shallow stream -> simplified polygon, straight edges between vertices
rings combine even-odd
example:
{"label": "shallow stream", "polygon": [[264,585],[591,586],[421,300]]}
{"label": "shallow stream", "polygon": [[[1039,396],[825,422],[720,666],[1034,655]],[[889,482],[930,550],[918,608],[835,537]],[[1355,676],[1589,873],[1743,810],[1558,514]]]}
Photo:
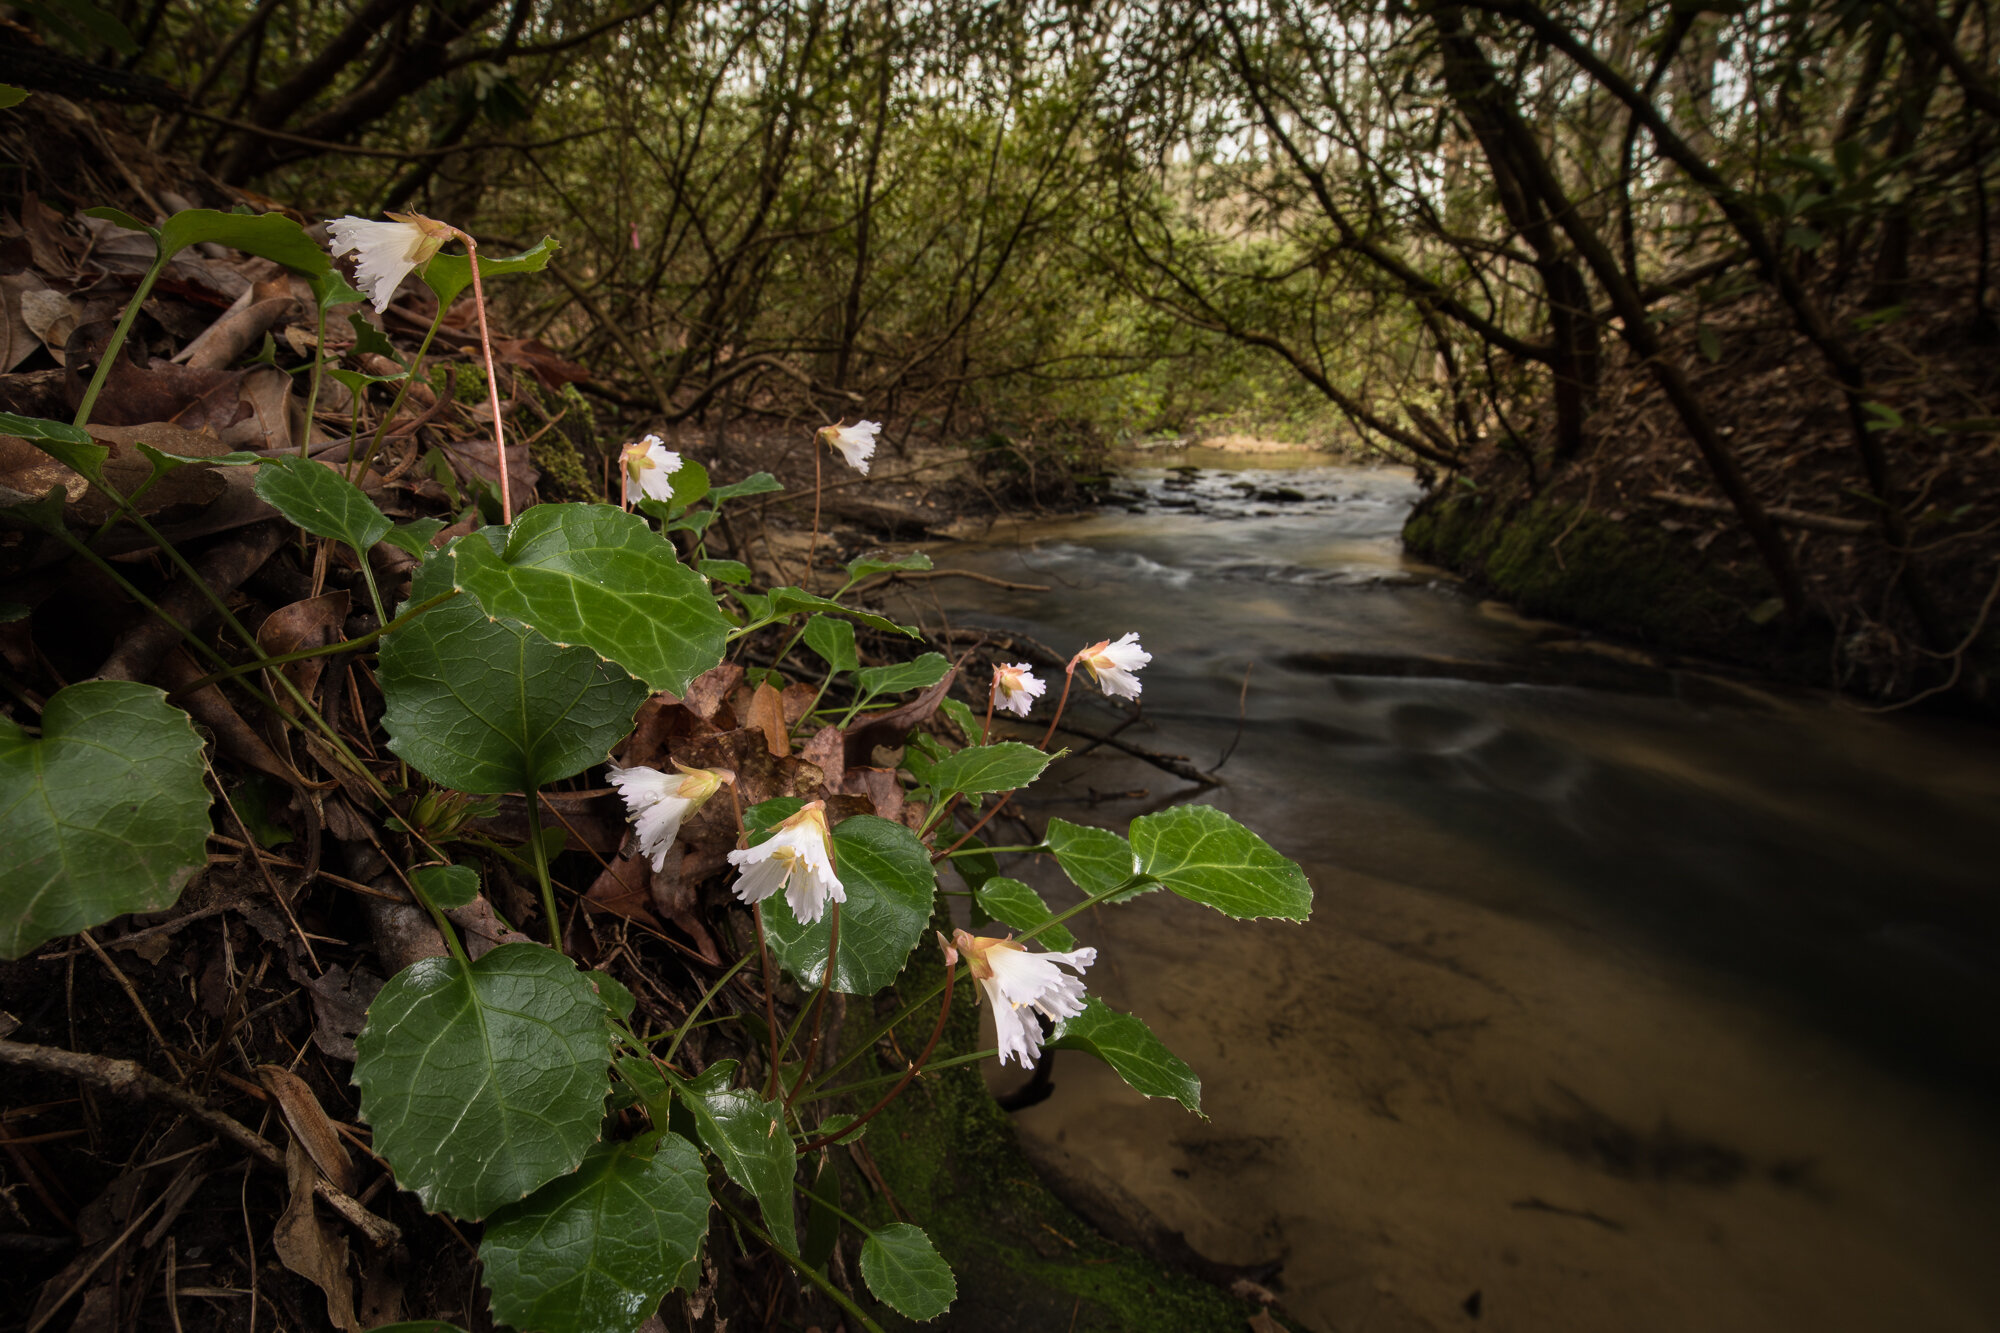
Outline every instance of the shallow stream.
{"label": "shallow stream", "polygon": [[[1053,1096],[1015,1116],[1029,1151],[1114,1229],[1183,1240],[1214,1264],[1264,1267],[1289,1313],[1313,1330],[1992,1330],[2000,1318],[2000,737],[1971,723],[1866,714],[1839,700],[1673,669],[1482,603],[1440,573],[1404,559],[1397,532],[1417,489],[1406,474],[1216,455],[1173,457],[1121,477],[1118,502],[1091,516],[1000,527],[937,554],[940,564],[1051,589],[1025,593],[960,579],[931,579],[904,609],[927,619],[1029,636],[1066,656],[1082,643],[1136,629],[1150,652],[1142,715],[1119,739],[1219,768],[1226,785],[1205,792],[1105,748],[1060,765],[1021,802],[1036,830],[1050,814],[1111,827],[1178,799],[1214,802],[1303,864],[1318,893],[1309,924],[1237,923],[1160,893],[1071,923],[1101,954],[1090,989],[1141,1018],[1204,1079],[1206,1120],[1140,1097],[1085,1057],[1059,1056]],[[1100,734],[1124,718],[1081,684],[1071,717]],[[1014,872],[1062,898],[1053,866]]]}

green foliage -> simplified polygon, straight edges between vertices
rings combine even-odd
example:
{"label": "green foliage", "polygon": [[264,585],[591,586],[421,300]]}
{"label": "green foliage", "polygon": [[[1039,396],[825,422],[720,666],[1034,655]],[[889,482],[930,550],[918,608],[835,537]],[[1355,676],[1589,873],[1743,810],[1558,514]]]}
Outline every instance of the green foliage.
{"label": "green foliage", "polygon": [[1300,868],[1247,828],[1212,806],[1186,805],[1134,819],[1130,831],[1131,844],[1140,872],[1159,881],[1173,892],[1237,918],[1277,917],[1302,921],[1311,914],[1312,892]]}
{"label": "green foliage", "polygon": [[423,959],[394,977],[370,1005],[366,1026],[356,1040],[355,1082],[361,1089],[361,1114],[374,1130],[373,1147],[395,1171],[399,1185],[416,1193],[428,1209],[478,1221],[575,1169],[597,1138],[609,1084],[612,1032],[597,992],[569,959],[541,945],[520,943],[502,945],[470,963],[454,957]]}
{"label": "green foliage", "polygon": [[1013,790],[1031,784],[1055,757],[1027,744],[1018,742],[1001,742],[982,746],[969,746],[942,759],[930,771],[927,782],[940,801],[956,793],[972,795]]}
{"label": "green foliage", "polygon": [[50,698],[42,714],[39,739],[0,716],[0,886],[0,958],[15,959],[49,939],[92,927],[126,912],[159,910],[174,903],[191,875],[206,863],[209,797],[201,744],[185,714],[165,704],[162,690],[128,681],[85,681],[66,687]]}
{"label": "green foliage", "polygon": [[748,1090],[732,1087],[737,1068],[735,1061],[723,1060],[709,1066],[699,1077],[686,1081],[669,1072],[667,1078],[681,1102],[692,1111],[703,1144],[716,1156],[729,1178],[756,1198],[769,1233],[787,1253],[796,1253],[797,1245],[793,1187],[797,1164],[792,1139],[785,1129],[782,1102],[760,1098]]}
{"label": "green foliage", "polygon": [[869,1289],[876,1297],[909,1318],[926,1321],[945,1313],[957,1297],[954,1275],[922,1229],[907,1223],[893,1223],[870,1234],[861,1248],[860,1267]]}
{"label": "green foliage", "polygon": [[1129,1086],[1149,1097],[1172,1098],[1190,1111],[1200,1115],[1200,1082],[1188,1065],[1167,1049],[1140,1019],[1111,1008],[1094,996],[1086,998],[1084,1012],[1060,1023],[1052,1043],[1055,1047],[1089,1052],[1108,1064]]}
{"label": "green foliage", "polygon": [[991,917],[1020,933],[1041,928],[1036,940],[1047,949],[1067,952],[1077,947],[1076,937],[1062,924],[1048,924],[1052,914],[1040,896],[1031,886],[1012,878],[991,876],[975,888],[975,900]]}
{"label": "green foliage", "polygon": [[[601,762],[630,729],[632,717],[647,695],[645,687],[586,648],[566,648],[511,620],[491,620],[469,596],[459,596],[423,612],[382,641],[379,677],[386,705],[382,719],[392,750],[433,781],[466,793],[498,794],[539,788]],[[412,583],[412,606],[451,589],[448,553],[422,566]],[[489,550],[500,534],[474,533],[454,545],[477,544]]]}
{"label": "green foliage", "polygon": [[480,887],[478,872],[469,866],[437,864],[415,867],[409,872],[411,880],[429,903],[440,910],[449,911],[468,905],[478,896]]}
{"label": "green foliage", "polygon": [[312,534],[345,542],[366,560],[368,550],[387,535],[394,525],[359,488],[334,468],[298,455],[288,455],[268,461],[259,471],[255,485],[256,493],[285,517]]}
{"label": "green foliage", "polygon": [[861,669],[856,677],[864,702],[880,694],[890,694],[928,688],[944,678],[950,668],[948,660],[939,653],[924,653],[909,661]]}
{"label": "green foliage", "polygon": [[554,1333],[621,1333],[635,1327],[676,1287],[692,1289],[710,1206],[705,1170],[695,1146],[671,1132],[656,1131],[638,1139],[593,1146],[576,1172],[550,1182],[525,1200],[498,1211],[488,1222],[478,1249],[496,1320],[519,1328]]}
{"label": "green foliage", "polygon": [[[422,271],[422,279],[437,297],[441,307],[447,307],[472,284],[471,262],[466,256],[441,252],[432,257]],[[559,245],[553,237],[545,237],[537,246],[515,255],[503,257],[480,256],[479,273],[482,286],[492,278],[513,274],[543,271]]]}
{"label": "green foliage", "polygon": [[[832,987],[846,994],[872,995],[892,983],[923,936],[933,906],[935,879],[926,847],[905,826],[871,815],[855,815],[833,829],[836,870],[848,898],[839,908],[840,934]],[[781,895],[766,901],[766,929],[775,958],[805,986],[817,988],[823,981],[832,925],[831,910],[810,926],[800,924]]]}
{"label": "green foliage", "polygon": [[720,662],[727,625],[700,575],[680,564],[670,543],[652,531],[642,518],[605,505],[537,505],[515,521],[503,544],[461,541],[452,546],[455,586],[473,595],[488,614],[515,619],[558,644],[579,644],[616,663],[651,687],[684,694],[691,680]]}
{"label": "green foliage", "polygon": [[[1138,873],[1138,864],[1126,839],[1111,831],[1051,818],[1044,837],[1063,870],[1079,888],[1090,894],[1101,894],[1125,884]],[[1132,893],[1151,891],[1155,886],[1150,883],[1133,888]]]}

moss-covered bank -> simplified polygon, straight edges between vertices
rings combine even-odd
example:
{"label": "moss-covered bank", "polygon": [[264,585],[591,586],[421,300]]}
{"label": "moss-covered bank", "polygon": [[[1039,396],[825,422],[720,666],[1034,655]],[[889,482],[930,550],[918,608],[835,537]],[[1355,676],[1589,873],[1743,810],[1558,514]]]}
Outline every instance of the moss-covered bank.
{"label": "moss-covered bank", "polygon": [[[974,1333],[1039,1333],[1072,1329],[1079,1333],[1243,1333],[1257,1308],[1195,1278],[1168,1270],[1141,1253],[1107,1240],[1054,1196],[1022,1154],[1012,1125],[987,1091],[977,1064],[968,1064],[923,1077],[868,1127],[864,1143],[898,1205],[929,1232],[957,1275],[958,1299],[936,1325]],[[960,988],[935,1060],[978,1049],[980,1026],[972,987]],[[936,950],[922,950],[900,986],[906,995],[922,994],[941,977]],[[887,1199],[876,1196],[869,1217],[875,1223],[897,1220]],[[934,1007],[907,1024],[919,1043],[937,1013]],[[918,1327],[883,1311],[886,1328]]]}
{"label": "moss-covered bank", "polygon": [[1439,491],[1428,496],[1411,512],[1402,536],[1411,555],[1453,571],[1530,615],[1548,617],[1666,651],[1746,665],[1791,681],[1830,685],[1827,629],[1789,629],[1776,616],[1775,588],[1755,569],[1708,559],[1690,543],[1652,525],[1626,522],[1586,506],[1475,490]]}

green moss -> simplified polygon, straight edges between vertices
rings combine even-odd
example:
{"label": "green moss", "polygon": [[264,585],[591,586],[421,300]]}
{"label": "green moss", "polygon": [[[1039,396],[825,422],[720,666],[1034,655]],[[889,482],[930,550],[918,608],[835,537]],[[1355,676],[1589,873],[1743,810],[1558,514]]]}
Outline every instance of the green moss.
{"label": "green moss", "polygon": [[1675,648],[1707,649],[1745,635],[1776,638],[1750,618],[1750,612],[1776,593],[1767,583],[1705,560],[1663,530],[1616,522],[1600,511],[1539,500],[1504,501],[1483,493],[1433,495],[1414,511],[1403,532],[1410,552],[1464,574],[1531,615],[1549,616],[1607,632]]}
{"label": "green moss", "polygon": [[[1020,1150],[1012,1125],[987,1091],[976,1063],[923,1077],[869,1126],[865,1143],[897,1202],[928,1231],[956,1274],[960,1295],[945,1320],[950,1328],[975,1333],[1042,1333],[1050,1329],[1193,1333],[1210,1330],[1240,1333],[1254,1308],[1193,1277],[1167,1270],[1141,1253],[1106,1240],[1050,1193]],[[979,1048],[979,1017],[971,992],[959,991],[936,1058]],[[941,975],[936,951],[920,951],[900,986],[911,995],[929,988]],[[934,1019],[934,1007],[905,1025],[919,1044]],[[886,1199],[875,1198],[869,1216],[874,1223],[896,1220]],[[884,1327],[915,1327],[884,1313]]]}

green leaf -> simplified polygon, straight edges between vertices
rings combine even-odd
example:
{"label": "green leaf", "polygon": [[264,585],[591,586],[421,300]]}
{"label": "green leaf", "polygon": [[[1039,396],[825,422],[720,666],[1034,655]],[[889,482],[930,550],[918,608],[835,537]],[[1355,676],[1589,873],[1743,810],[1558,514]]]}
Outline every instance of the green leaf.
{"label": "green leaf", "polygon": [[[924,933],[934,902],[935,877],[926,847],[903,825],[871,815],[853,815],[833,829],[836,870],[848,898],[840,908],[840,936],[832,989],[849,994],[873,994],[893,982]],[[832,911],[810,926],[800,925],[782,894],[765,900],[766,935],[779,962],[805,986],[818,987],[824,977]]]}
{"label": "green leaf", "polygon": [[702,577],[679,563],[671,543],[651,530],[643,518],[606,505],[543,503],[518,518],[498,552],[490,542],[457,542],[453,547],[455,585],[476,597],[488,614],[516,619],[559,644],[580,644],[625,668],[653,689],[685,694],[691,680],[721,662],[728,625]]}
{"label": "green leaf", "polygon": [[707,496],[711,489],[710,477],[705,467],[691,459],[683,458],[682,465],[670,477],[671,509],[677,515]]}
{"label": "green leaf", "polygon": [[118,227],[143,233],[154,239],[157,247],[160,234],[159,230],[141,221],[125,211],[109,206],[97,206],[83,210],[84,216],[111,222]]}
{"label": "green leaf", "polygon": [[806,623],[803,638],[806,645],[828,664],[833,672],[854,671],[859,667],[854,628],[851,622],[821,614],[810,617]]}
{"label": "green leaf", "polygon": [[449,957],[422,959],[393,978],[374,1000],[356,1044],[355,1082],[361,1089],[361,1114],[374,1130],[373,1149],[394,1168],[399,1186],[415,1191],[427,1209],[478,1221],[575,1169],[598,1137],[609,1086],[613,1034],[597,992],[569,959],[544,945],[514,943],[499,946],[468,965]]}
{"label": "green leaf", "polygon": [[[384,334],[360,312],[353,312],[347,316],[356,336],[353,351],[356,355],[371,353],[379,354],[399,363],[404,359]],[[374,379],[390,380],[402,378],[397,377],[368,377]]]}
{"label": "green leaf", "polygon": [[[432,256],[422,271],[423,280],[437,296],[441,309],[448,307],[471,283],[471,267],[467,256],[441,253]],[[532,249],[516,255],[499,258],[481,256],[479,266],[482,285],[491,278],[515,273],[543,271],[559,246],[554,238],[546,237]]]}
{"label": "green leaf", "polygon": [[431,539],[446,526],[442,519],[428,517],[397,525],[384,535],[382,540],[422,561],[431,554]]}
{"label": "green leaf", "polygon": [[1165,1047],[1142,1020],[1109,1007],[1095,997],[1086,997],[1084,1013],[1060,1022],[1051,1045],[1058,1048],[1084,1050],[1099,1057],[1130,1086],[1147,1097],[1173,1098],[1195,1114],[1200,1114],[1200,1080],[1186,1064]]}
{"label": "green leaf", "polygon": [[722,559],[701,559],[696,567],[704,577],[727,584],[740,586],[748,583],[753,575],[749,566],[738,561]]}
{"label": "green leaf", "polygon": [[432,864],[413,868],[409,874],[417,889],[439,910],[450,911],[467,905],[477,898],[480,890],[480,878],[478,872],[470,867],[446,864]]}
{"label": "green leaf", "polygon": [[332,273],[332,266],[326,251],[309,237],[298,223],[278,213],[251,214],[229,213],[206,209],[187,209],[173,215],[164,222],[157,233],[161,254],[169,256],[199,242],[215,243],[271,260],[310,279]]}
{"label": "green leaf", "polygon": [[85,430],[65,422],[25,417],[8,412],[0,412],[0,434],[26,439],[79,474],[92,480],[100,480],[102,465],[110,455],[110,449],[96,443]]}
{"label": "green leaf", "polygon": [[872,1294],[908,1318],[926,1322],[946,1312],[957,1296],[955,1281],[950,1268],[922,1229],[907,1223],[893,1223],[870,1235],[862,1247],[859,1267]]}
{"label": "green leaf", "polygon": [[923,654],[911,661],[862,669],[857,674],[857,682],[865,696],[929,688],[943,678],[950,671],[950,664],[944,656],[935,652]]}
{"label": "green leaf", "polygon": [[831,599],[814,595],[793,587],[782,587],[769,590],[770,613],[781,617],[801,611],[829,613],[848,617],[875,628],[900,633],[913,638],[921,637],[919,631],[896,623],[878,614],[845,606]]}
{"label": "green leaf", "polygon": [[193,873],[205,864],[210,796],[204,781],[202,745],[185,713],[168,705],[157,687],[122,681],[86,681],[63,688],[50,697],[42,715],[39,740],[0,716],[0,958],[16,959],[49,939],[91,927],[125,913],[172,906]]}
{"label": "green leaf", "polygon": [[262,455],[246,451],[233,451],[213,456],[189,456],[170,453],[143,442],[136,442],[136,449],[151,462],[154,478],[183,466],[205,464],[219,466],[247,466],[261,464],[268,460]]}
{"label": "green leaf", "polygon": [[418,1320],[416,1321],[404,1321],[375,1327],[368,1333],[465,1333],[457,1325],[437,1320]]}
{"label": "green leaf", "polygon": [[256,493],[285,517],[313,535],[345,542],[365,559],[367,551],[390,532],[394,525],[362,490],[331,466],[289,453],[271,460],[260,471],[255,482]]}
{"label": "green leaf", "polygon": [[[1044,837],[1060,866],[1073,882],[1088,895],[1099,895],[1127,883],[1138,873],[1136,860],[1126,839],[1109,830],[1075,824],[1058,818],[1051,818]],[[1120,899],[1155,890],[1158,886],[1148,881]]]}
{"label": "green leaf", "polygon": [[980,735],[980,722],[978,717],[970,707],[962,701],[947,697],[939,701],[939,711],[947,716],[959,729],[969,744]]}
{"label": "green leaf", "polygon": [[710,1065],[696,1080],[686,1081],[668,1072],[668,1080],[693,1113],[698,1132],[705,1146],[716,1155],[730,1179],[756,1197],[768,1230],[785,1253],[798,1252],[793,1193],[796,1164],[795,1146],[785,1127],[782,1102],[761,1099],[749,1090],[731,1087],[737,1066],[732,1059]]}
{"label": "green leaf", "polygon": [[553,1181],[522,1202],[503,1209],[488,1222],[479,1250],[496,1322],[543,1333],[626,1333],[649,1315],[672,1288],[693,1286],[710,1203],[705,1170],[696,1146],[671,1132],[659,1131],[628,1142],[595,1146],[576,1173]]}
{"label": "green leaf", "polygon": [[933,562],[927,554],[919,552],[900,557],[866,556],[849,561],[845,568],[850,581],[856,582],[876,573],[898,571],[925,571],[933,568]]}
{"label": "green leaf", "polygon": [[758,472],[739,481],[722,486],[712,488],[709,494],[710,504],[719,505],[729,500],[753,495],[783,491],[784,487],[769,472]]}
{"label": "green leaf", "polygon": [[[392,750],[436,783],[464,792],[493,795],[541,787],[600,763],[626,734],[648,690],[586,648],[565,648],[510,620],[490,620],[469,597],[457,597],[423,613],[382,641],[378,675],[386,704],[382,719]],[[448,560],[432,560],[418,568],[407,605],[419,604],[450,589]],[[501,533],[490,531],[459,539],[454,549],[474,544],[488,550]]]}
{"label": "green leaf", "polygon": [[1031,784],[1055,757],[1022,742],[1001,742],[996,744],[966,747],[939,761],[931,771],[928,782],[941,799],[952,793],[979,794],[1015,790]]}
{"label": "green leaf", "polygon": [[1232,818],[1209,805],[1187,805],[1135,819],[1130,826],[1131,845],[1141,872],[1156,879],[1177,894],[1212,907],[1238,919],[1268,917],[1304,920],[1311,914],[1312,891],[1300,867]]}
{"label": "green leaf", "polygon": [[0,109],[10,108],[19,104],[29,96],[26,90],[10,85],[0,85]]}
{"label": "green leaf", "polygon": [[[994,919],[1020,933],[1039,927],[1053,915],[1037,892],[1024,882],[1006,877],[990,877],[975,890],[975,900]],[[1051,950],[1068,951],[1077,947],[1077,940],[1065,926],[1057,924],[1040,931],[1035,940]]]}
{"label": "green leaf", "polygon": [[744,812],[743,820],[746,833],[751,844],[763,841],[762,836],[799,811],[805,803],[802,797],[776,797],[753,805]]}
{"label": "green leaf", "polygon": [[636,998],[628,987],[607,972],[594,969],[585,973],[586,978],[598,992],[599,997],[612,1017],[621,1023],[629,1019],[636,1008]]}

